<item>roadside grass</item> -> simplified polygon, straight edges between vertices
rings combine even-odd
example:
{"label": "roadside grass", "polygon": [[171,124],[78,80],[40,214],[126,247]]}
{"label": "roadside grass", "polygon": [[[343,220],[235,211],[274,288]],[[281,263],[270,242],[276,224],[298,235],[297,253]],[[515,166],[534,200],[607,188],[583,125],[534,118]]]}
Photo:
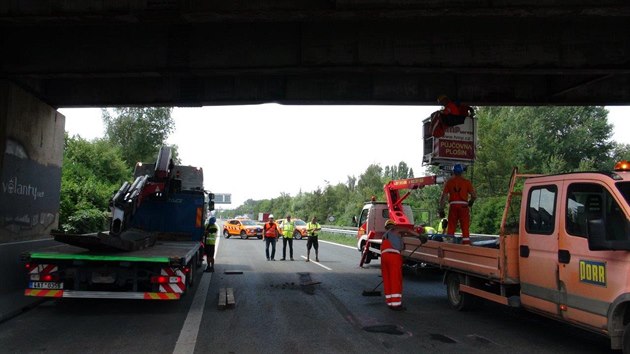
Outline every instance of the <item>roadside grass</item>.
{"label": "roadside grass", "polygon": [[357,242],[356,238],[353,236],[348,236],[336,234],[325,232],[321,232],[319,236],[318,236],[320,240],[324,240],[326,241],[333,242],[349,246],[356,246]]}

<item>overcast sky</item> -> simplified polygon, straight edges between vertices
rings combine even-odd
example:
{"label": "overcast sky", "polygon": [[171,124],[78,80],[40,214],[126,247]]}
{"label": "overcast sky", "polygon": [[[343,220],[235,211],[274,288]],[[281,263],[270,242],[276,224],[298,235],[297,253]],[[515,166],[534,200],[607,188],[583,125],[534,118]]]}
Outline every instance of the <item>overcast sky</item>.
{"label": "overcast sky", "polygon": [[[358,177],[370,164],[395,165],[404,160],[413,170],[416,176],[422,175],[422,138],[421,122],[439,106],[286,106],[274,104],[263,105],[203,107],[199,108],[175,108],[172,115],[175,122],[175,132],[168,138],[168,144],[177,144],[182,164],[203,167],[205,188],[215,193],[231,193],[232,205],[216,205],[220,208],[234,208],[248,199],[258,200],[274,198],[285,192],[293,196],[301,191],[309,192],[328,184],[345,183],[348,175]],[[66,131],[89,140],[105,135],[99,108],[86,108],[82,109],[59,109],[66,117]],[[630,145],[630,107],[606,107],[610,111],[608,118],[615,128],[613,140]]]}

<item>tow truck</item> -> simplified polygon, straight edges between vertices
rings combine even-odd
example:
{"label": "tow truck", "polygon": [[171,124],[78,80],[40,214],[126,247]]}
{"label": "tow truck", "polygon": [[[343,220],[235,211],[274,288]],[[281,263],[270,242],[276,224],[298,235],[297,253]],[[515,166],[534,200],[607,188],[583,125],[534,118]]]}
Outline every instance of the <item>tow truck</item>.
{"label": "tow truck", "polygon": [[57,234],[53,235],[58,244],[46,249],[22,253],[29,282],[24,294],[28,296],[62,298],[98,298],[164,300],[177,300],[194,284],[195,272],[203,263],[203,247],[204,217],[214,206],[212,193],[207,194],[203,188],[203,169],[191,166],[174,166],[171,147],[161,147],[156,164],[137,164],[134,173],[135,179],[133,183],[124,182],[109,202],[112,218],[109,231],[79,235]]}

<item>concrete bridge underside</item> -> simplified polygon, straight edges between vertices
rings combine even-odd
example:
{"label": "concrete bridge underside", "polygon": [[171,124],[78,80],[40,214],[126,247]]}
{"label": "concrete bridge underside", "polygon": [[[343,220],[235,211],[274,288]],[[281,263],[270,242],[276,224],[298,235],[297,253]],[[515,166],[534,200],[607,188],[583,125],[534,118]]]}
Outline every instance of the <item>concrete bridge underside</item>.
{"label": "concrete bridge underside", "polygon": [[0,8],[1,45],[4,53],[0,58],[0,74],[54,107],[134,105],[168,105],[189,106],[277,102],[287,104],[434,104],[436,95],[444,93],[476,105],[629,104],[630,97],[630,3],[623,0],[540,1],[536,0],[475,1],[365,0],[277,0],[230,2],[192,0],[100,1],[70,0],[49,2],[12,2]]}

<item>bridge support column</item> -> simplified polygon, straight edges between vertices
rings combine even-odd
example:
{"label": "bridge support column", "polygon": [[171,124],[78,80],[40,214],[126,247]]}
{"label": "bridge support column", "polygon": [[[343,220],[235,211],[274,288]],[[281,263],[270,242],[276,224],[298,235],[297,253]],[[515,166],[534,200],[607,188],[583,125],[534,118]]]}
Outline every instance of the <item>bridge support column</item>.
{"label": "bridge support column", "polygon": [[63,155],[65,118],[53,108],[10,82],[0,79],[0,268],[2,272],[0,279],[0,319],[25,306],[20,292],[26,280],[23,266],[19,261],[19,255],[21,251],[40,247],[51,242],[49,234],[52,229],[57,228],[59,216],[62,159]]}

